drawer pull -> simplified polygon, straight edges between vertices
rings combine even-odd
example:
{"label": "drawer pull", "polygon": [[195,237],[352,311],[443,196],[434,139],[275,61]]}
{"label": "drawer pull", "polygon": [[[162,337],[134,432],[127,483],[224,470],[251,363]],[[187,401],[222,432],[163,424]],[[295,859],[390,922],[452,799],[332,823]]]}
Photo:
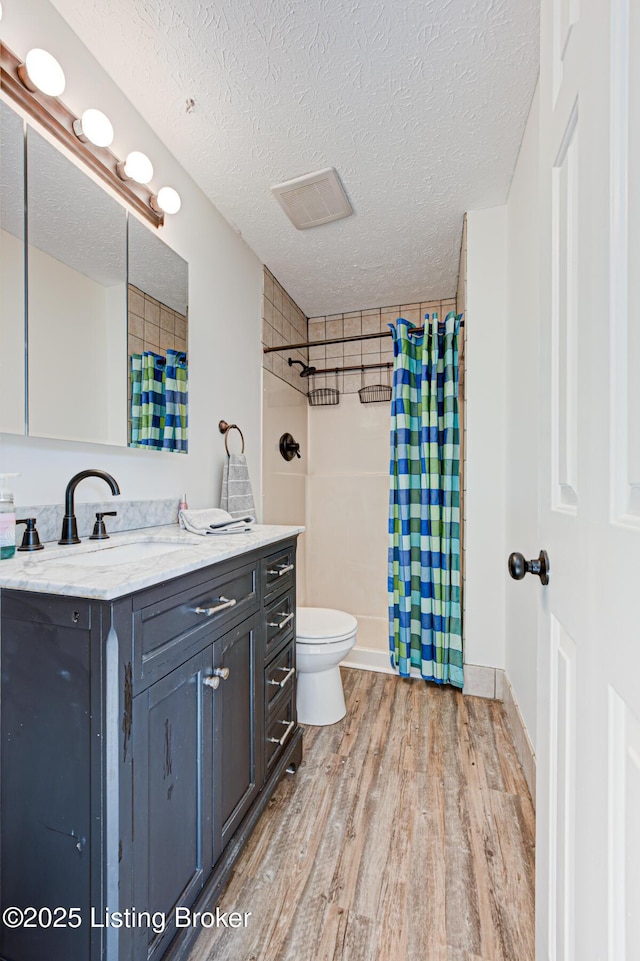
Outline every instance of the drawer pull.
{"label": "drawer pull", "polygon": [[209,676],[204,678],[204,685],[214,690],[218,688],[220,684],[220,676]]}
{"label": "drawer pull", "polygon": [[286,729],[284,733],[280,739],[272,737],[267,738],[270,743],[275,743],[281,746],[284,744],[288,736],[295,725],[295,721],[289,721],[291,722],[283,721],[278,722],[287,725]]}
{"label": "drawer pull", "polygon": [[291,562],[290,564],[282,565],[275,569],[268,569],[267,572],[270,575],[276,575],[279,577],[293,570],[295,565]]}
{"label": "drawer pull", "polygon": [[[269,679],[268,683],[274,686],[278,686],[279,688],[283,688],[295,673],[295,667],[291,667],[287,672],[284,678],[280,681],[273,679]],[[286,668],[278,668],[278,670],[286,670]]]}
{"label": "drawer pull", "polygon": [[196,607],[194,612],[198,614],[202,614],[208,617],[218,612],[235,606],[237,603],[237,599],[228,599],[222,596],[219,599],[221,603],[216,606],[206,608],[200,607]]}
{"label": "drawer pull", "polygon": [[267,622],[267,627],[275,627],[280,630],[294,618],[294,613],[285,614],[285,612],[278,612],[278,616],[282,616],[284,619],[279,622]]}
{"label": "drawer pull", "polygon": [[230,674],[230,670],[227,666],[222,668],[214,668],[212,674],[224,680],[227,680]]}

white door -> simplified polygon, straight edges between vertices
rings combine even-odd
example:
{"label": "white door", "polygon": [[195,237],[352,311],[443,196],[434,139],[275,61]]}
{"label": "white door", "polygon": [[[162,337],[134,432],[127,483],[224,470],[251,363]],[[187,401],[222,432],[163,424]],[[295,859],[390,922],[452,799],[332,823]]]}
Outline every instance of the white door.
{"label": "white door", "polygon": [[541,200],[543,204],[540,431],[540,546],[549,552],[551,572],[549,587],[540,588],[541,607],[538,670],[537,909],[536,961],[638,961],[640,957],[640,0],[542,0],[541,47]]}

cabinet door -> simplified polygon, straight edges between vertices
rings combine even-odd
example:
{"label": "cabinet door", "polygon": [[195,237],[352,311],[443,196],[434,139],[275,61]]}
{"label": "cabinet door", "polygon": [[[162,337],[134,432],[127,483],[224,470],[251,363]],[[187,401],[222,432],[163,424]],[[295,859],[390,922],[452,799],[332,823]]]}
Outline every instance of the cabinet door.
{"label": "cabinet door", "polygon": [[215,720],[214,751],[214,781],[213,788],[215,812],[214,863],[237,828],[262,784],[262,766],[259,748],[262,736],[260,729],[263,710],[262,678],[258,681],[258,630],[259,620],[257,614],[222,637],[213,646],[213,667],[229,673],[213,693]]}
{"label": "cabinet door", "polygon": [[[136,909],[163,913],[170,920],[176,906],[188,906],[193,903],[210,870],[208,853],[211,849],[211,751],[205,747],[212,729],[212,691],[205,684],[209,658],[203,652],[177,668],[134,699],[134,823],[135,827],[134,884]],[[136,933],[136,960],[159,955],[175,932],[171,922],[163,933],[142,926]]]}
{"label": "cabinet door", "polygon": [[[91,888],[91,705],[90,701],[91,631],[72,626],[73,612],[69,604],[69,626],[15,620],[5,616],[2,625],[2,744],[1,815],[2,849],[1,869],[2,907],[81,909],[82,926],[58,928],[45,921],[14,929],[0,923],[0,953],[3,958],[25,961],[83,961],[91,956],[92,932],[88,923],[93,896],[99,897]],[[51,619],[62,619],[56,607]],[[99,847],[99,832],[94,844]]]}

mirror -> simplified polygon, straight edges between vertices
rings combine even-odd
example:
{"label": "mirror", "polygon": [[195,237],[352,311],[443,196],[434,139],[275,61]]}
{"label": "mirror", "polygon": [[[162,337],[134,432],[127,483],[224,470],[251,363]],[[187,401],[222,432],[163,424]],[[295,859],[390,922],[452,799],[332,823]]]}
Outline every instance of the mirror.
{"label": "mirror", "polygon": [[[180,452],[187,452],[188,346],[188,264],[143,224],[129,215],[128,306],[129,403],[128,443],[133,447]],[[153,382],[153,398],[144,387]]]}
{"label": "mirror", "polygon": [[0,351],[0,431],[21,434],[26,434],[25,375],[24,216],[25,185],[24,162],[24,123],[4,102],[0,102]]}
{"label": "mirror", "polygon": [[[0,101],[0,431],[42,437],[187,452],[188,265],[151,230],[147,228],[46,139],[27,125],[25,170],[25,122],[5,103]],[[138,443],[132,436],[135,417],[148,418],[152,435],[158,415],[157,405],[136,394],[137,408],[132,408],[132,359],[149,364],[148,354],[159,367],[162,407],[160,444]],[[28,294],[25,298],[25,280],[28,276]]]}
{"label": "mirror", "polygon": [[126,319],[126,213],[122,206],[53,146],[29,127],[27,133],[28,207],[28,393],[29,435],[116,445],[126,445],[127,413]]}

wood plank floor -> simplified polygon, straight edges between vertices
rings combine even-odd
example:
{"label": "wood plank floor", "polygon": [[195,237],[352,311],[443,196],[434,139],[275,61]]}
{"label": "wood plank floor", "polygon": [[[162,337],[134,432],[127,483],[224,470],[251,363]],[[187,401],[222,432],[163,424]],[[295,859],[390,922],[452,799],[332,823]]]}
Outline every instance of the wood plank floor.
{"label": "wood plank floor", "polygon": [[252,911],[246,928],[201,932],[188,961],[510,961],[534,961],[534,812],[501,704],[463,695],[455,690],[347,668],[343,673],[348,712],[345,720],[328,728],[307,728],[304,742],[305,760],[296,775],[287,775],[276,791],[239,862],[220,903],[221,911]]}

